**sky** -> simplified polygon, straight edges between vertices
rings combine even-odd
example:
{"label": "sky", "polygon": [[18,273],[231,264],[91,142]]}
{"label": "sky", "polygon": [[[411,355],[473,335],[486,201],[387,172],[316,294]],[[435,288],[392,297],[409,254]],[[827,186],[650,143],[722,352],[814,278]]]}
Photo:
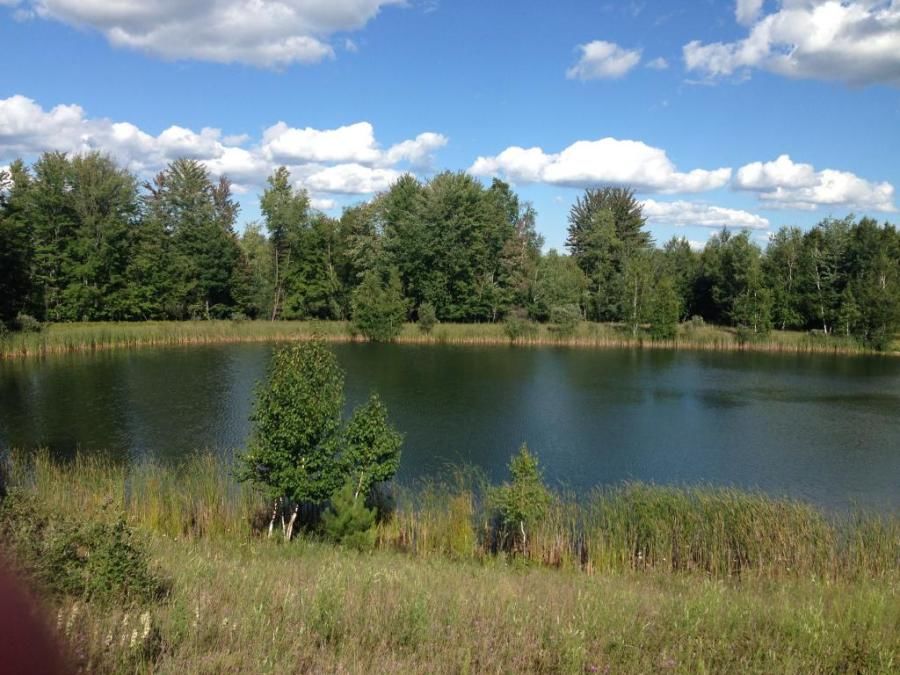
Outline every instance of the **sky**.
{"label": "sky", "polygon": [[585,188],[620,184],[635,189],[657,242],[681,235],[699,246],[722,227],[747,228],[761,245],[783,224],[808,228],[827,216],[870,215],[881,221],[900,223],[900,0],[654,0],[622,2],[577,0],[149,0],[0,0],[0,37],[5,59],[0,84],[0,168],[19,156],[30,161],[43,151],[103,151],[145,178],[180,156],[194,157],[233,181],[241,206],[241,225],[259,218],[258,195],[275,166],[288,166],[298,187],[308,189],[315,207],[337,217],[344,206],[367,200],[406,171],[425,179],[441,170],[469,171],[488,183],[495,175],[513,184],[522,199],[533,202],[547,249],[564,247],[568,209]]}

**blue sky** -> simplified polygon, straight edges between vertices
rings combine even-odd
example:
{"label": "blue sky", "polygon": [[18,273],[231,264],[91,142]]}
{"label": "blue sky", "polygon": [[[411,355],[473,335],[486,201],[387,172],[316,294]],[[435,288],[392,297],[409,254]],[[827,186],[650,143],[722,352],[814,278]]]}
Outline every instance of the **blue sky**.
{"label": "blue sky", "polygon": [[635,186],[659,241],[676,234],[700,243],[723,225],[752,228],[758,242],[784,223],[808,227],[827,215],[868,214],[897,223],[900,144],[900,0],[784,0],[600,2],[321,0],[0,0],[0,39],[7,59],[0,83],[0,165],[47,150],[102,149],[147,176],[181,153],[204,160],[214,173],[227,172],[240,191],[243,221],[258,218],[257,194],[269,170],[283,162],[326,212],[339,215],[341,206],[366,199],[405,170],[426,177],[437,170],[473,170],[488,182],[493,174],[508,179],[538,210],[538,227],[552,247],[564,244],[567,209],[584,187],[612,183]]}

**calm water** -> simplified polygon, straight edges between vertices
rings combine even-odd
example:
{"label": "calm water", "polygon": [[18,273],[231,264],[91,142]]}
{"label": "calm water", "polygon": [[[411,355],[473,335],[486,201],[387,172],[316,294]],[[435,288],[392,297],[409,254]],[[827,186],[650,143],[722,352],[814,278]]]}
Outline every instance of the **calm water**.
{"label": "calm water", "polygon": [[[343,345],[336,350],[347,373],[348,408],[361,403],[372,389],[382,394],[397,427],[406,434],[401,478],[438,474],[449,462],[481,465],[494,479],[502,478],[507,460],[523,441],[540,454],[550,482],[578,489],[630,478],[665,483],[707,483],[735,485],[801,497],[835,509],[854,504],[900,510],[900,359],[852,358],[674,352],[593,351],[589,350]],[[232,345],[98,354],[0,364],[0,447],[48,446],[58,452],[102,448],[130,456],[151,455],[169,460],[199,447],[227,452],[242,446],[248,434],[253,385],[263,376],[272,347],[260,345]]]}

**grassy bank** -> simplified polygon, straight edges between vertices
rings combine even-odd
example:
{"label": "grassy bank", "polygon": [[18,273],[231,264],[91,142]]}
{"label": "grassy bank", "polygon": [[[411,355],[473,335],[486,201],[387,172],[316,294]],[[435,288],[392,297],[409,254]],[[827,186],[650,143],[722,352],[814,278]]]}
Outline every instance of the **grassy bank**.
{"label": "grassy bank", "polygon": [[[74,352],[152,346],[253,342],[269,342],[308,339],[315,334],[335,343],[355,340],[348,323],[335,321],[283,322],[253,321],[189,321],[182,322],[96,323],[51,324],[38,333],[11,333],[0,337],[0,358],[17,358]],[[779,353],[815,353],[848,354],[872,353],[853,340],[836,337],[823,337],[795,331],[774,331],[763,339],[755,341],[741,341],[735,330],[721,327],[682,325],[675,340],[653,341],[646,337],[635,338],[615,325],[585,322],[573,334],[562,336],[547,325],[536,325],[533,335],[516,339],[518,345],[560,345],[590,348],[660,348],[665,349],[738,350]],[[431,334],[425,335],[413,324],[406,324],[397,342],[414,344],[508,344],[510,340],[501,324],[438,324]]]}
{"label": "grassy bank", "polygon": [[[479,480],[462,474],[444,484],[431,483],[400,490],[393,517],[380,525],[376,551],[362,554],[328,545],[309,532],[290,544],[261,537],[267,506],[231,480],[226,463],[200,454],[181,467],[125,466],[89,456],[61,465],[40,454],[7,458],[5,473],[10,495],[26,494],[40,510],[70,522],[114,523],[122,515],[145,550],[150,567],[165,580],[166,595],[153,601],[105,604],[69,594],[54,595],[45,605],[78,665],[87,672],[538,672],[893,672],[900,656],[900,520],[896,516],[829,519],[808,505],[712,488],[678,489],[633,485],[600,491],[576,500],[559,495],[525,553],[504,553],[492,531]],[[41,528],[27,529],[31,515],[25,514],[27,536],[41,537]]]}

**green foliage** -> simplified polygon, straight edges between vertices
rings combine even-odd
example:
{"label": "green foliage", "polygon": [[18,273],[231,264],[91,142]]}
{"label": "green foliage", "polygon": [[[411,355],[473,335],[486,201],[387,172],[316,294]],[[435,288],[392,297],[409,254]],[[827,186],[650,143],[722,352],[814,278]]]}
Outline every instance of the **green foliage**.
{"label": "green foliage", "polygon": [[286,498],[296,502],[323,503],[343,481],[335,461],[343,398],[344,376],[333,353],[319,340],[287,346],[277,351],[273,357],[267,381],[258,388],[252,420],[254,431],[248,452],[241,458],[240,478],[256,484],[267,492],[271,498]]}
{"label": "green foliage", "polygon": [[254,432],[248,451],[239,458],[238,478],[261,487],[270,499],[285,499],[294,504],[310,503],[322,504],[347,480],[353,480],[366,497],[374,485],[391,479],[398,469],[402,438],[388,422],[386,408],[374,394],[364,406],[357,409],[345,426],[341,426],[344,375],[333,352],[319,340],[289,346],[275,352],[267,382],[259,387],[253,416]]}
{"label": "green foliage", "polygon": [[582,319],[581,312],[578,306],[574,304],[566,304],[568,305],[553,306],[550,311],[550,318],[551,328],[554,332],[563,337],[570,337],[576,333],[578,326]]}
{"label": "green foliage", "polygon": [[376,531],[375,527],[376,515],[375,509],[370,509],[365,506],[365,496],[360,490],[360,485],[349,479],[332,497],[329,508],[323,513],[322,520],[324,531],[329,538],[336,543],[361,551],[371,550],[375,543]]}
{"label": "green foliage", "polygon": [[679,318],[682,313],[681,299],[676,288],[674,279],[670,276],[664,275],[657,281],[650,299],[646,318],[650,325],[650,333],[652,338],[658,340],[670,340],[676,338]]}
{"label": "green foliage", "polygon": [[13,326],[19,331],[27,333],[38,333],[42,331],[43,327],[42,323],[30,315],[21,312],[16,316]]}
{"label": "green foliage", "polygon": [[352,294],[352,323],[354,328],[371,341],[385,342],[394,340],[401,332],[406,318],[407,304],[403,296],[399,273],[393,269],[385,276],[371,269],[364,276],[362,281]]}
{"label": "green foliage", "polygon": [[427,335],[431,333],[437,323],[436,311],[433,304],[429,302],[425,302],[420,305],[417,313],[418,315],[418,320],[417,322],[419,329],[422,333]]}
{"label": "green foliage", "polygon": [[537,326],[527,318],[527,314],[521,310],[515,310],[508,315],[505,320],[503,326],[504,333],[512,343],[520,340],[526,340],[532,338],[537,335]]}
{"label": "green foliage", "polygon": [[366,498],[376,484],[388,481],[396,474],[400,463],[400,450],[403,438],[390,424],[386,407],[376,394],[372,394],[367,403],[354,411],[341,435],[341,455],[340,460],[342,471],[356,486],[357,491]]}
{"label": "green foliage", "polygon": [[66,517],[43,506],[36,498],[18,491],[12,491],[0,504],[0,533],[18,565],[42,587],[53,593],[105,604],[140,604],[160,598],[164,590],[164,582],[150,569],[146,552],[122,518],[111,523],[102,521],[88,522],[81,521],[78,514]]}
{"label": "green foliage", "polygon": [[527,545],[527,532],[544,518],[551,501],[551,494],[544,483],[537,456],[530,452],[524,443],[518,453],[510,460],[509,469],[512,482],[507,482],[491,491],[490,500],[497,512],[505,532],[518,539],[523,550]]}

